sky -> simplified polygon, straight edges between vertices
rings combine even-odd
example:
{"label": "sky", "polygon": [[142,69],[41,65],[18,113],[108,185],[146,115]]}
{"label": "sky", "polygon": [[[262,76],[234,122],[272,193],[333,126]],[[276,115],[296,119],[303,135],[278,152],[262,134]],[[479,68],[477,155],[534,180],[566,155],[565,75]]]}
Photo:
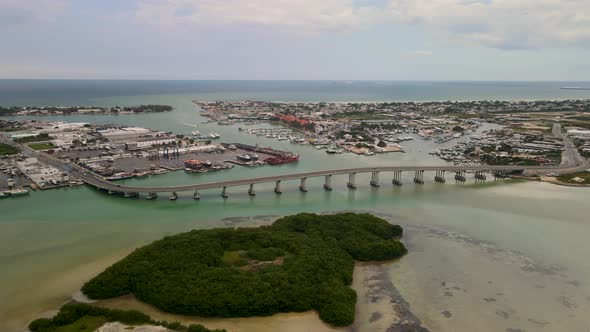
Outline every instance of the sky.
{"label": "sky", "polygon": [[498,80],[533,81],[539,80],[590,81],[590,0],[0,0],[0,78],[112,79],[281,80]]}

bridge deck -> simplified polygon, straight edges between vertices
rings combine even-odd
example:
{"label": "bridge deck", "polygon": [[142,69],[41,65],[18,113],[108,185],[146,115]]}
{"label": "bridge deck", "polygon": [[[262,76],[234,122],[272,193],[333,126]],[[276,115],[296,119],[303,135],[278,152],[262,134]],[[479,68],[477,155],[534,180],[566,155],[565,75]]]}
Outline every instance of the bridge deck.
{"label": "bridge deck", "polygon": [[122,192],[175,192],[192,191],[227,187],[244,186],[252,184],[267,183],[278,181],[294,180],[305,178],[320,177],[330,175],[338,175],[354,173],[386,172],[401,171],[447,171],[451,172],[458,171],[508,171],[555,170],[559,167],[550,168],[546,167],[504,166],[450,166],[390,166],[338,169],[324,170],[290,174],[260,177],[225,181],[195,184],[163,187],[141,187],[121,185],[90,175],[81,176],[82,180],[91,185],[101,189]]}

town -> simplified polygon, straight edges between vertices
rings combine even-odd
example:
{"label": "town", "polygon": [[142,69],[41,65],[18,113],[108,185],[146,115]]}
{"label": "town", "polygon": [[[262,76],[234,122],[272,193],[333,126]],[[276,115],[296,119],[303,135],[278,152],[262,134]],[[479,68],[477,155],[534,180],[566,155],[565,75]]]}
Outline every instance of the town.
{"label": "town", "polygon": [[[590,100],[566,100],[562,101],[521,101],[517,102],[499,101],[402,103],[286,103],[251,101],[225,102],[194,102],[203,110],[201,114],[220,124],[243,123],[247,126],[262,122],[273,122],[281,125],[287,129],[247,129],[245,132],[300,144],[313,144],[329,153],[350,152],[367,155],[378,153],[403,151],[403,142],[418,139],[446,145],[430,152],[442,159],[457,164],[522,165],[561,165],[564,144],[562,135],[569,137],[579,150],[581,156],[590,157]],[[476,133],[484,123],[496,127]]]}
{"label": "town", "polygon": [[[308,144],[329,154],[354,153],[370,157],[376,154],[405,151],[404,146],[411,141],[432,147],[428,153],[456,166],[504,165],[527,166],[567,166],[583,164],[590,155],[590,116],[586,111],[590,101],[523,102],[405,103],[352,103],[348,104],[324,103],[301,103],[241,102],[194,102],[200,107],[202,115],[219,124],[234,126],[241,134],[262,136],[270,140],[287,141],[293,144]],[[299,155],[286,151],[232,142],[215,143],[221,136],[216,133],[202,134],[195,129],[190,136],[133,126],[30,120],[0,120],[0,127],[2,142],[0,146],[0,197],[24,195],[28,193],[25,187],[41,190],[82,184],[81,179],[70,176],[67,172],[25,152],[38,151],[64,162],[76,165],[108,181],[147,177],[182,170],[188,173],[199,174],[229,169],[236,166],[251,167],[289,163],[299,161]],[[546,175],[573,184],[590,184],[588,172],[574,175],[553,173]],[[272,123],[276,126],[256,126],[264,123]],[[53,108],[40,108],[52,113]],[[136,109],[148,110],[147,106]]]}
{"label": "town", "polygon": [[[4,135],[0,135],[4,142],[0,146],[0,171],[0,186],[2,197],[23,195],[28,193],[24,186],[40,190],[83,184],[79,179],[71,178],[66,172],[27,154],[28,150],[42,152],[66,163],[72,163],[102,177],[106,180],[111,181],[165,174],[171,171],[183,170],[188,173],[204,173],[232,168],[236,165],[248,167],[267,165],[278,165],[297,161],[299,156],[289,152],[237,143],[214,143],[212,139],[202,139],[198,137],[179,135],[138,127],[115,125],[95,125],[87,123],[72,123],[29,120],[17,121],[8,121],[0,120],[0,130],[11,129]],[[14,145],[25,147],[22,152]]]}
{"label": "town", "polygon": [[168,105],[141,105],[139,106],[129,106],[95,107],[81,106],[76,107],[70,106],[43,106],[39,107],[35,106],[21,107],[0,107],[0,116],[25,116],[56,115],[68,115],[77,114],[81,115],[86,114],[134,114],[141,113],[164,112],[168,112],[173,110],[173,107]]}

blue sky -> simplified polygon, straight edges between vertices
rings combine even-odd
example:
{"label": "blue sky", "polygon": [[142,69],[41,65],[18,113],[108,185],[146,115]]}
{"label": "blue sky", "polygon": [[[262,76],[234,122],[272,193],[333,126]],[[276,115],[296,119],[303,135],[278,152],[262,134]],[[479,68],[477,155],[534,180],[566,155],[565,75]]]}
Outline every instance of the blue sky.
{"label": "blue sky", "polygon": [[95,78],[118,79],[294,79],[363,80],[590,80],[590,2],[584,0],[237,0],[0,0],[0,78]]}

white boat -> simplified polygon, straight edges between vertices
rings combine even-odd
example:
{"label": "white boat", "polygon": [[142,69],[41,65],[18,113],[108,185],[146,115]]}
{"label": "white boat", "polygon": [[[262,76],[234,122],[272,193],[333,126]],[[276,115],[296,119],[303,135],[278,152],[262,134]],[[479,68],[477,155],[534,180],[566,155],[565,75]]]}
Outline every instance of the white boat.
{"label": "white boat", "polygon": [[174,201],[178,199],[178,196],[176,192],[173,192],[170,197],[169,200]]}
{"label": "white boat", "polygon": [[6,195],[13,196],[20,196],[29,194],[29,192],[25,189],[14,189],[12,190],[4,191],[5,196]]}
{"label": "white boat", "polygon": [[194,136],[200,136],[200,132],[196,130],[194,131],[193,131],[190,133]]}
{"label": "white boat", "polygon": [[153,200],[157,198],[157,194],[154,192],[150,192],[146,198],[148,200]]}
{"label": "white boat", "polygon": [[0,199],[5,198],[9,197],[5,194],[1,192],[0,193]]}
{"label": "white boat", "polygon": [[158,168],[160,169],[157,169],[150,171],[150,174],[153,175],[159,175],[168,173],[168,171],[162,168]]}
{"label": "white boat", "polygon": [[220,138],[220,135],[214,132],[212,134],[211,132],[208,136],[208,138],[212,139],[216,139]]}

